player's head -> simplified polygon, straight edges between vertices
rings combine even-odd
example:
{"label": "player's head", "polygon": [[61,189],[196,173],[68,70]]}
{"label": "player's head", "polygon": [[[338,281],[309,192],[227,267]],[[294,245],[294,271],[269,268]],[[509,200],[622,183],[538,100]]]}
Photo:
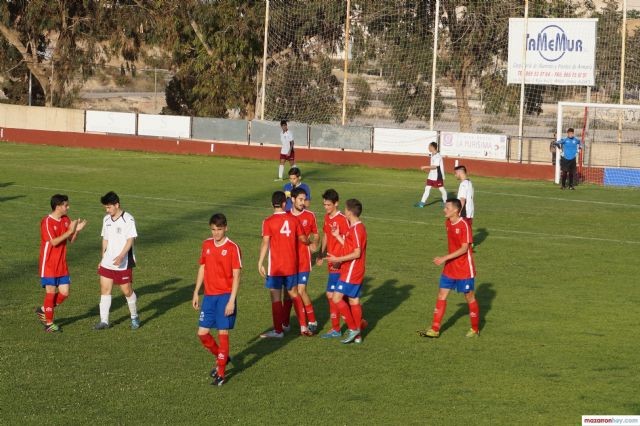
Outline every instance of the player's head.
{"label": "player's head", "polygon": [[286,132],[288,128],[288,124],[286,120],[281,120],[280,122],[280,126],[284,133],[285,132]]}
{"label": "player's head", "polygon": [[363,208],[362,204],[359,200],[355,199],[348,199],[345,203],[345,209],[346,215],[349,219],[349,216],[357,218],[359,218],[362,213]]}
{"label": "player's head", "polygon": [[573,137],[574,133],[574,128],[568,128],[567,131],[567,136],[569,137]]}
{"label": "player's head", "polygon": [[59,210],[63,215],[67,213],[69,206],[68,199],[67,195],[60,194],[56,194],[51,197],[50,204],[52,211]]}
{"label": "player's head", "polygon": [[454,168],[456,178],[462,180],[466,179],[467,174],[467,170],[465,166],[463,165],[459,165]]}
{"label": "player's head", "polygon": [[299,184],[299,183],[301,179],[301,172],[299,168],[297,167],[292,167],[288,172],[288,174],[289,180],[294,187]]}
{"label": "player's head", "polygon": [[433,154],[437,152],[438,150],[438,146],[436,142],[431,142],[428,147],[429,152]]}
{"label": "player's head", "polygon": [[279,208],[284,209],[284,205],[286,204],[286,194],[282,191],[275,191],[272,195],[272,206],[275,208]]}
{"label": "player's head", "polygon": [[209,226],[211,230],[214,241],[218,242],[224,239],[227,229],[227,220],[225,215],[221,213],[217,213],[212,215],[209,221]]}
{"label": "player's head", "polygon": [[107,213],[112,217],[116,216],[118,212],[120,207],[120,203],[118,195],[115,192],[111,191],[101,197],[101,202],[105,209]]}
{"label": "player's head", "polygon": [[298,187],[291,190],[291,197],[293,204],[294,208],[298,211],[303,211],[305,207],[305,202],[307,198],[306,191],[302,188]]}
{"label": "player's head", "polygon": [[446,201],[444,208],[445,217],[450,219],[455,218],[459,216],[462,209],[462,205],[459,199],[455,198],[451,198]]}
{"label": "player's head", "polygon": [[322,194],[323,202],[323,206],[327,214],[333,214],[337,210],[339,202],[339,196],[338,192],[333,189],[328,189]]}

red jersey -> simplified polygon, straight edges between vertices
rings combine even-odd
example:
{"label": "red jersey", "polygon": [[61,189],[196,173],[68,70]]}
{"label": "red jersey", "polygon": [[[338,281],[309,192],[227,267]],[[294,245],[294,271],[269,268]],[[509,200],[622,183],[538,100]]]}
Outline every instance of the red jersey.
{"label": "red jersey", "polygon": [[[313,234],[318,234],[317,223],[314,212],[304,209],[300,214],[296,215],[292,212],[296,209],[291,209],[288,214],[299,220],[302,227],[303,234],[308,237]],[[297,244],[298,252],[297,250],[298,258],[298,273],[307,272],[311,272],[311,252],[309,246],[298,240]]]}
{"label": "red jersey", "polygon": [[[349,228],[349,223],[345,216],[341,212],[337,212],[332,218],[327,214],[325,215],[324,220],[323,231],[327,239],[326,251],[328,255],[337,255],[342,251],[342,246],[332,234],[332,227],[337,226],[340,235],[344,236],[347,232]],[[335,268],[334,265],[329,263],[328,265],[329,273],[336,273],[340,272],[340,268]]]}
{"label": "red jersey", "polygon": [[203,242],[199,263],[204,266],[204,295],[217,295],[231,293],[233,282],[233,270],[242,268],[241,253],[239,246],[227,238],[219,245],[216,244],[212,237]]}
{"label": "red jersey", "polygon": [[461,217],[456,223],[452,223],[448,218],[445,222],[448,240],[448,249],[449,253],[453,253],[465,243],[469,244],[468,252],[454,259],[448,260],[445,264],[443,274],[448,277],[454,279],[463,279],[474,278],[476,274],[473,258],[472,247],[473,238],[470,225]]}
{"label": "red jersey", "polygon": [[41,240],[39,261],[40,277],[54,278],[69,275],[66,259],[67,243],[66,239],[56,246],[51,245],[51,240],[59,237],[68,231],[71,222],[67,215],[63,216],[58,220],[49,215],[42,219],[40,229]]}
{"label": "red jersey", "polygon": [[352,284],[359,285],[363,282],[365,271],[367,236],[366,228],[361,222],[357,222],[349,228],[345,236],[345,241],[340,253],[338,256],[342,256],[353,252],[356,248],[360,248],[360,257],[346,262],[342,262],[340,269],[340,281]]}
{"label": "red jersey", "polygon": [[297,247],[299,236],[304,234],[300,222],[287,213],[283,211],[275,213],[263,221],[262,230],[262,236],[269,236],[269,247],[268,270],[267,275],[272,276],[287,276],[297,274],[298,262]]}

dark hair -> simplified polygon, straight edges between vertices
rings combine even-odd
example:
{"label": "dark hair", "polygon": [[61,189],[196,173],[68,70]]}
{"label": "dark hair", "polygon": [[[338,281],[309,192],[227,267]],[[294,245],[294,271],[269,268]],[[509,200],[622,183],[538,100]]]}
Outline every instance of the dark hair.
{"label": "dark hair", "polygon": [[568,128],[567,131],[567,133],[574,133],[574,128]]}
{"label": "dark hair", "polygon": [[428,145],[431,146],[437,150],[438,148],[438,144],[436,142],[432,142]]}
{"label": "dark hair", "polygon": [[286,202],[286,196],[284,192],[282,191],[275,191],[272,195],[272,206],[275,207],[282,207],[282,204]]}
{"label": "dark hair", "polygon": [[115,192],[111,191],[101,197],[101,201],[102,205],[113,205],[121,203],[118,196]]}
{"label": "dark hair", "polygon": [[280,126],[285,125],[287,125],[287,121],[285,120],[281,120],[280,122]]}
{"label": "dark hair", "polygon": [[446,200],[446,203],[450,203],[456,208],[459,213],[462,211],[462,204],[460,200],[456,198],[450,198]]}
{"label": "dark hair", "polygon": [[360,217],[361,214],[363,209],[362,205],[360,201],[356,199],[348,199],[345,204],[346,209],[348,210],[357,217]]}
{"label": "dark hair", "polygon": [[56,194],[51,197],[50,203],[52,211],[53,210],[58,206],[63,204],[64,202],[68,202],[68,196],[66,195],[60,194]]}
{"label": "dark hair", "polygon": [[338,192],[333,189],[327,189],[322,195],[322,199],[330,201],[335,204],[339,201],[339,196]]}
{"label": "dark hair", "polygon": [[459,165],[454,168],[455,171],[462,170],[466,175],[467,171],[467,170],[465,166],[463,165]]}
{"label": "dark hair", "polygon": [[295,187],[291,192],[291,198],[293,199],[297,198],[300,194],[305,194],[308,198],[308,195],[306,191],[303,188],[299,187]]}
{"label": "dark hair", "polygon": [[298,177],[302,176],[301,175],[301,172],[299,168],[297,167],[291,167],[288,172],[288,176],[294,175]]}
{"label": "dark hair", "polygon": [[215,213],[217,214],[212,215],[209,221],[209,226],[214,225],[218,227],[226,227],[227,225],[227,220],[225,215],[221,213]]}

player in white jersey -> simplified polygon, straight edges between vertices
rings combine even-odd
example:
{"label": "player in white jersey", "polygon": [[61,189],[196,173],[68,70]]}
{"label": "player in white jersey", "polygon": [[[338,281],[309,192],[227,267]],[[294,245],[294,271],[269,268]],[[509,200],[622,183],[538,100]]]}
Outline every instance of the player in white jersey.
{"label": "player in white jersey", "polygon": [[281,129],[280,137],[281,143],[281,148],[279,160],[278,178],[274,180],[279,181],[283,180],[284,166],[285,162],[289,161],[291,168],[296,167],[295,162],[294,139],[292,132],[288,129],[288,125],[286,120],[282,120],[280,123]]}
{"label": "player in white jersey", "polygon": [[432,187],[438,188],[441,194],[443,205],[447,199],[447,193],[444,184],[445,175],[444,170],[444,163],[441,155],[438,151],[436,142],[429,143],[430,166],[422,166],[420,169],[424,171],[428,171],[428,174],[423,195],[420,202],[417,203],[413,206],[420,208],[424,208]]}
{"label": "player in white jersey", "polygon": [[119,286],[127,301],[131,316],[131,328],[135,330],[140,327],[140,321],[137,312],[137,297],[132,287],[133,277],[132,269],[135,265],[135,260],[133,244],[137,234],[136,226],[133,216],[121,209],[118,195],[114,192],[110,192],[101,197],[101,201],[107,213],[103,220],[102,235],[102,258],[98,268],[100,279],[101,296],[99,305],[100,313],[100,321],[94,328],[100,330],[109,328],[109,312],[112,298],[111,293],[114,284]]}
{"label": "player in white jersey", "polygon": [[468,179],[466,167],[462,165],[455,167],[455,174],[457,179],[461,181],[457,194],[457,198],[461,201],[462,207],[461,215],[468,223],[471,227],[473,225],[474,209],[474,190],[473,185],[470,179]]}

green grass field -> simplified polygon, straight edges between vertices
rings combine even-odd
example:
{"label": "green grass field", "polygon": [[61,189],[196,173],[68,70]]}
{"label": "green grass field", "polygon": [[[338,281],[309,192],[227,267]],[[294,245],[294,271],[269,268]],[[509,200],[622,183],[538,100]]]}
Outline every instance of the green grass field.
{"label": "green grass field", "polygon": [[[260,341],[257,336],[271,325],[269,297],[257,270],[261,221],[270,214],[270,194],[280,186],[272,181],[276,162],[4,144],[0,144],[0,423],[7,424],[179,424],[229,423],[246,424],[579,424],[582,414],[640,414],[638,364],[640,348],[637,307],[640,302],[637,253],[640,248],[640,191],[586,186],[565,193],[550,183],[473,177],[476,190],[477,296],[481,305],[482,331],[480,339],[464,339],[470,324],[462,295],[451,294],[440,339],[421,339],[415,331],[430,325],[441,268],[431,263],[434,256],[446,253],[446,239],[439,202],[421,210],[411,207],[421,196],[423,177],[419,172],[301,163],[305,180],[313,190],[312,208],[322,220],[321,192],[333,186],[344,200],[354,197],[364,202],[363,220],[369,233],[367,275],[363,297],[364,313],[370,324],[361,346],[289,335],[283,341]],[[244,257],[237,324],[231,335],[231,354],[237,360],[224,387],[210,387],[208,373],[213,360],[195,336],[198,314],[190,305],[201,241],[209,236],[208,219],[213,212],[225,212],[230,222],[229,236],[241,246]],[[100,256],[100,225],[104,212],[98,197],[111,189],[119,193],[124,209],[134,215],[138,225],[136,287],[142,327],[131,332],[125,299],[115,291],[111,314],[113,328],[99,333],[91,329],[98,319],[99,290],[96,269]],[[32,311],[43,300],[37,270],[40,219],[49,212],[49,197],[58,191],[70,195],[70,217],[85,217],[90,222],[67,253],[73,280],[70,299],[55,312],[64,333],[45,334]],[[314,269],[309,289],[322,327],[327,331],[326,269]],[[458,187],[451,174],[445,184],[451,193]]]}

